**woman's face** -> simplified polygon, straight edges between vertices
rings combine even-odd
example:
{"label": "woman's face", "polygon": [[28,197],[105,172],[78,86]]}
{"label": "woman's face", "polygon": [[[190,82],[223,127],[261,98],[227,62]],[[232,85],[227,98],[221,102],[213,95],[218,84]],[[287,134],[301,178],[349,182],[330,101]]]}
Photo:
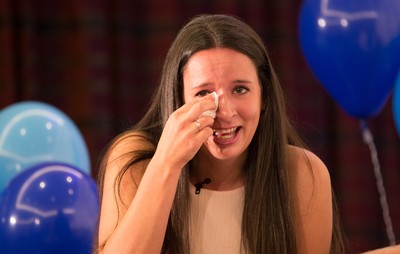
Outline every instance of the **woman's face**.
{"label": "woman's face", "polygon": [[211,128],[222,135],[209,137],[199,152],[207,152],[217,159],[233,159],[244,154],[248,147],[253,137],[259,122],[261,110],[261,90],[256,69],[253,63],[249,57],[235,50],[224,48],[214,48],[211,49],[199,51],[190,58],[183,72],[184,92],[184,100],[187,102],[206,95],[215,91],[219,97],[219,104],[214,123]]}

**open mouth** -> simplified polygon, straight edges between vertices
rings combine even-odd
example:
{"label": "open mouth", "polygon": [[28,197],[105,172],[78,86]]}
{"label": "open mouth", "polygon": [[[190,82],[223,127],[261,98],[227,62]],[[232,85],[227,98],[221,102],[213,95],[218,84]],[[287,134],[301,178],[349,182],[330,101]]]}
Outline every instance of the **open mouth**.
{"label": "open mouth", "polygon": [[214,133],[214,137],[217,139],[221,141],[228,141],[233,140],[237,133],[240,128],[241,127],[233,127],[235,128],[223,129],[213,129]]}

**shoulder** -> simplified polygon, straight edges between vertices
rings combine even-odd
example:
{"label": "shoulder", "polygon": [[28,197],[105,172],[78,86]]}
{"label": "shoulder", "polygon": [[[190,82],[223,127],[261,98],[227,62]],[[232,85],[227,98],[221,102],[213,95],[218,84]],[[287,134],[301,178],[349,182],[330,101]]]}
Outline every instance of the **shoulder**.
{"label": "shoulder", "polygon": [[291,177],[292,187],[291,191],[294,204],[296,227],[298,237],[299,253],[329,253],[330,243],[331,243],[333,219],[332,204],[331,184],[329,172],[327,168],[320,158],[310,151],[305,149],[293,146],[288,146],[288,165]]}
{"label": "shoulder", "polygon": [[307,210],[314,205],[331,205],[331,183],[329,171],[326,166],[320,158],[312,152],[306,149],[294,146],[288,146],[288,165],[291,183],[292,185],[292,195],[297,199],[302,213],[311,212]]}
{"label": "shoulder", "polygon": [[105,156],[102,167],[105,175],[105,186],[107,182],[110,187],[112,184],[117,178],[121,179],[121,183],[120,188],[123,190],[130,189],[139,183],[143,175],[148,163],[148,160],[143,160],[131,165],[130,164],[140,151],[153,151],[154,147],[148,138],[146,133],[134,131],[127,131],[116,137],[110,145]]}
{"label": "shoulder", "polygon": [[111,143],[108,149],[107,156],[108,161],[112,161],[116,159],[120,159],[121,157],[126,156],[136,151],[150,151],[154,150],[154,146],[149,140],[148,134],[143,132],[135,131],[127,131],[116,137]]}
{"label": "shoulder", "polygon": [[[312,152],[303,148],[298,147],[289,145],[287,149],[288,159],[288,165],[291,176],[293,181],[296,186],[301,187],[314,187],[321,184],[330,186],[330,177],[329,172],[326,166],[322,160],[316,155]],[[313,183],[310,186],[309,183]]]}
{"label": "shoulder", "polygon": [[331,196],[331,184],[329,172],[326,166],[318,156],[306,149],[294,146],[288,146],[288,164],[292,186],[294,187],[293,192],[299,199],[300,203],[310,203],[318,201],[318,197],[324,196],[330,200]]}
{"label": "shoulder", "polygon": [[116,168],[121,168],[121,166],[132,160],[137,152],[142,151],[154,151],[154,146],[149,140],[148,134],[143,132],[133,131],[127,131],[116,137],[111,143],[106,152],[105,157],[105,163],[106,168],[111,168],[109,167],[116,164],[119,166]]}

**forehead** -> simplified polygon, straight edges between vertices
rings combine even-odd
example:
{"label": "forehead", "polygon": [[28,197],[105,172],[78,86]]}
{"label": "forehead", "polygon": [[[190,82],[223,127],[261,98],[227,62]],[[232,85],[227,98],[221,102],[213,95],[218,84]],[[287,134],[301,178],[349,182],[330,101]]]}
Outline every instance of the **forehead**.
{"label": "forehead", "polygon": [[186,65],[184,71],[184,75],[196,76],[197,75],[212,74],[229,75],[227,76],[242,74],[248,75],[251,74],[251,75],[256,73],[256,68],[252,60],[246,55],[242,53],[232,49],[226,48],[211,48],[213,49],[202,50],[198,52],[191,56]]}
{"label": "forehead", "polygon": [[253,61],[247,56],[247,55],[235,50],[228,48],[213,48],[209,49],[203,50],[197,52],[189,58],[188,62],[187,62],[186,66],[190,65],[194,65],[212,62],[217,63],[219,63],[226,60],[230,60],[230,62],[235,61],[242,61],[242,62],[254,65]]}

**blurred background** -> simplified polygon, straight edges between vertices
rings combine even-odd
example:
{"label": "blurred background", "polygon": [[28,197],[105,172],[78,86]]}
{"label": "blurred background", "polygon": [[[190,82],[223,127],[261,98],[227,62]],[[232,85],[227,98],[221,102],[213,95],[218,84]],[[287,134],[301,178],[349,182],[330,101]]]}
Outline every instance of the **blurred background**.
{"label": "blurred background", "polygon": [[[288,103],[288,110],[297,129],[306,143],[328,166],[338,201],[342,220],[349,245],[349,253],[356,253],[389,245],[387,238],[368,146],[363,143],[358,120],[345,112],[328,94],[309,68],[302,53],[299,40],[299,18],[302,0],[198,0],[140,1],[118,0],[114,1],[90,0],[51,1],[47,0],[0,0],[0,110],[14,103],[29,100],[41,101],[59,108],[73,120],[82,133],[89,150],[92,168],[91,175],[96,178],[98,161],[104,148],[113,137],[140,119],[159,80],[162,63],[168,49],[179,29],[194,15],[205,13],[219,13],[230,14],[240,17],[255,29],[264,40],[285,91]],[[392,96],[390,95],[383,109],[375,116],[368,119],[378,153],[395,235],[400,239],[400,144],[393,116]]]}

